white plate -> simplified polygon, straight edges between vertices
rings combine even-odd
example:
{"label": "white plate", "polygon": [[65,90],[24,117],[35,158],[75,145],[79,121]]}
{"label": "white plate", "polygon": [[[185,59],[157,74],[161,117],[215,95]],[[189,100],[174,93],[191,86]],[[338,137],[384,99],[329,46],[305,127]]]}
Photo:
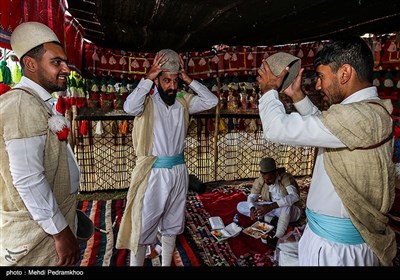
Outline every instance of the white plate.
{"label": "white plate", "polygon": [[250,226],[250,227],[247,228],[243,230],[243,234],[244,233],[254,238],[259,239],[264,233],[262,231],[256,230]]}
{"label": "white plate", "polygon": [[265,222],[256,221],[251,227],[252,228],[255,230],[262,232],[263,234],[267,233],[273,229],[275,227]]}
{"label": "white plate", "polygon": [[233,237],[237,236],[242,230],[242,228],[236,224],[234,223],[228,224],[225,228],[221,229],[212,230],[211,233],[217,240],[218,241],[222,241],[227,239]]}

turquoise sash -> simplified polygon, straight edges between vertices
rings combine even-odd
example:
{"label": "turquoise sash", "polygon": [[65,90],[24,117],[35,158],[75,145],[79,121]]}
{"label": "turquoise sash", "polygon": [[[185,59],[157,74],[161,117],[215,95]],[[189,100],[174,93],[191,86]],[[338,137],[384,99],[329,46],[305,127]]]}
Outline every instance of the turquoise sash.
{"label": "turquoise sash", "polygon": [[310,210],[306,207],[306,214],[308,221],[308,226],[314,233],[323,238],[330,240],[334,242],[348,244],[353,245],[365,243],[362,237],[349,218],[340,218],[319,214]]}
{"label": "turquoise sash", "polygon": [[183,153],[172,156],[158,156],[152,167],[153,168],[166,168],[170,169],[174,167],[175,165],[184,164],[185,162],[184,155]]}

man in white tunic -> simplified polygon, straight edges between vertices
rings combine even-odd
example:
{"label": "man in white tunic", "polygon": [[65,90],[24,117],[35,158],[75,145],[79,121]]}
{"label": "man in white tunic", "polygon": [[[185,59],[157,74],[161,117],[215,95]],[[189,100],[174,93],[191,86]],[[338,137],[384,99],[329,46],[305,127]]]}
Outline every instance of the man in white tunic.
{"label": "man in white tunic", "polygon": [[[157,53],[152,66],[148,73],[128,97],[124,104],[124,110],[129,114],[135,116],[133,132],[133,143],[137,158],[136,165],[132,173],[131,182],[127,197],[127,203],[121,223],[117,239],[117,248],[126,248],[131,250],[131,266],[142,266],[144,262],[146,245],[154,245],[157,241],[157,233],[161,233],[162,256],[162,266],[170,266],[175,245],[176,236],[184,231],[184,217],[188,184],[188,172],[184,159],[185,139],[188,125],[189,115],[216,107],[218,99],[207,87],[196,81],[191,79],[184,70],[182,58],[174,51],[166,49]],[[179,79],[183,80],[196,94],[186,94],[182,97],[177,97],[177,91]]]}
{"label": "man in white tunic", "polygon": [[[67,62],[67,56],[54,32],[46,25],[36,22],[26,22],[18,26],[11,35],[11,45],[21,64],[24,74],[20,82],[11,90],[0,97],[0,131],[1,135],[0,148],[1,163],[0,172],[1,209],[0,242],[0,265],[5,266],[15,265],[22,266],[73,266],[79,260],[80,252],[76,236],[76,196],[79,186],[79,169],[72,151],[66,140],[57,135],[58,129],[65,128],[68,124],[63,116],[54,116],[52,92],[63,91],[67,89],[67,78],[70,72]],[[51,126],[51,120],[56,120],[63,125]]]}
{"label": "man in white tunic", "polygon": [[312,146],[319,147],[307,200],[306,211],[308,222],[299,244],[299,264],[305,266],[391,266],[396,253],[396,242],[394,233],[388,224],[387,213],[390,209],[394,199],[394,165],[392,161],[393,145],[391,112],[393,108],[390,100],[380,100],[377,93],[377,88],[372,85],[373,60],[371,51],[366,43],[360,38],[334,41],[318,52],[314,64],[317,74],[316,88],[330,106],[329,110],[321,112],[301,90],[301,77],[303,69],[291,85],[283,92],[291,97],[298,112],[289,114],[286,113],[277,91],[289,70],[288,66],[277,77],[272,73],[268,64],[263,60],[264,67],[258,70],[258,81],[263,95],[258,102],[265,137],[271,141],[295,145]]}

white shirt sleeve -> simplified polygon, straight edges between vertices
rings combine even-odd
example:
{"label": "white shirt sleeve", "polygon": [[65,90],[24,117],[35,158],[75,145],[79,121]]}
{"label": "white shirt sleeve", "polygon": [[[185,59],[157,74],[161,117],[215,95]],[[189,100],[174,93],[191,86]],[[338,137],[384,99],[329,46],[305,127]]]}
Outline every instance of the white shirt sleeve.
{"label": "white shirt sleeve", "polygon": [[247,197],[247,201],[250,205],[250,209],[252,207],[256,207],[256,203],[255,203],[259,195],[257,194],[252,193]]}
{"label": "white shirt sleeve", "polygon": [[136,116],[140,115],[143,111],[144,107],[144,103],[147,95],[150,91],[152,86],[153,86],[153,81],[149,79],[146,79],[142,78],[137,86],[128,96],[124,103],[123,108],[126,113],[130,115]]}
{"label": "white shirt sleeve", "polygon": [[214,107],[218,104],[218,97],[213,94],[206,86],[195,80],[192,80],[191,84],[188,86],[198,95],[194,95],[191,100],[189,104],[189,114],[193,114],[210,109]]}
{"label": "white shirt sleeve", "polygon": [[277,90],[270,90],[261,97],[259,101],[259,112],[262,123],[264,137],[272,142],[279,143],[283,143],[296,146],[306,146],[321,147],[336,148],[345,147],[345,145],[323,125],[318,116],[312,115],[303,116],[296,112],[289,114],[287,114],[283,105],[279,98]]}
{"label": "white shirt sleeve", "polygon": [[308,96],[305,96],[301,101],[294,103],[294,105],[296,109],[300,114],[304,116],[307,115],[318,115],[322,112],[318,109],[318,107],[314,105],[314,103],[310,100]]}
{"label": "white shirt sleeve", "polygon": [[286,188],[288,195],[287,195],[276,201],[279,207],[287,206],[291,206],[298,201],[299,201],[300,198],[298,193],[296,187],[292,185],[288,185]]}
{"label": "white shirt sleeve", "polygon": [[43,229],[47,233],[53,235],[58,233],[68,226],[66,221],[58,206],[55,198],[45,177],[44,173],[43,158],[46,135],[27,138],[10,140],[5,142],[10,164],[10,171],[13,179],[13,183],[25,205],[32,217]]}

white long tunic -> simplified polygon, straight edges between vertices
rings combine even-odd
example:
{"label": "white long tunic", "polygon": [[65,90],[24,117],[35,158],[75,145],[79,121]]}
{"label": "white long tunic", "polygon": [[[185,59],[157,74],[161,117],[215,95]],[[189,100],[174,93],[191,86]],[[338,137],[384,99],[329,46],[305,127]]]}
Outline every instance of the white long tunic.
{"label": "white long tunic", "polygon": [[[144,197],[142,211],[142,222],[140,244],[154,244],[156,240],[157,230],[157,226],[162,235],[175,235],[179,234],[183,231],[184,223],[184,214],[188,184],[188,172],[185,164],[175,165],[172,169],[164,168],[152,168],[147,188]],[[184,109],[180,103],[176,101],[172,106],[168,106],[164,103],[155,86],[155,89],[151,96],[154,107],[153,149],[151,153],[155,156],[173,156],[184,152],[185,144],[185,136]],[[209,109],[217,105],[219,99],[203,85],[197,81],[193,80],[189,86],[197,95],[193,96],[189,104],[189,115]],[[131,115],[137,116],[143,112],[145,100],[153,85],[153,81],[146,79],[142,79],[134,90],[127,98],[124,104],[124,111]]]}

